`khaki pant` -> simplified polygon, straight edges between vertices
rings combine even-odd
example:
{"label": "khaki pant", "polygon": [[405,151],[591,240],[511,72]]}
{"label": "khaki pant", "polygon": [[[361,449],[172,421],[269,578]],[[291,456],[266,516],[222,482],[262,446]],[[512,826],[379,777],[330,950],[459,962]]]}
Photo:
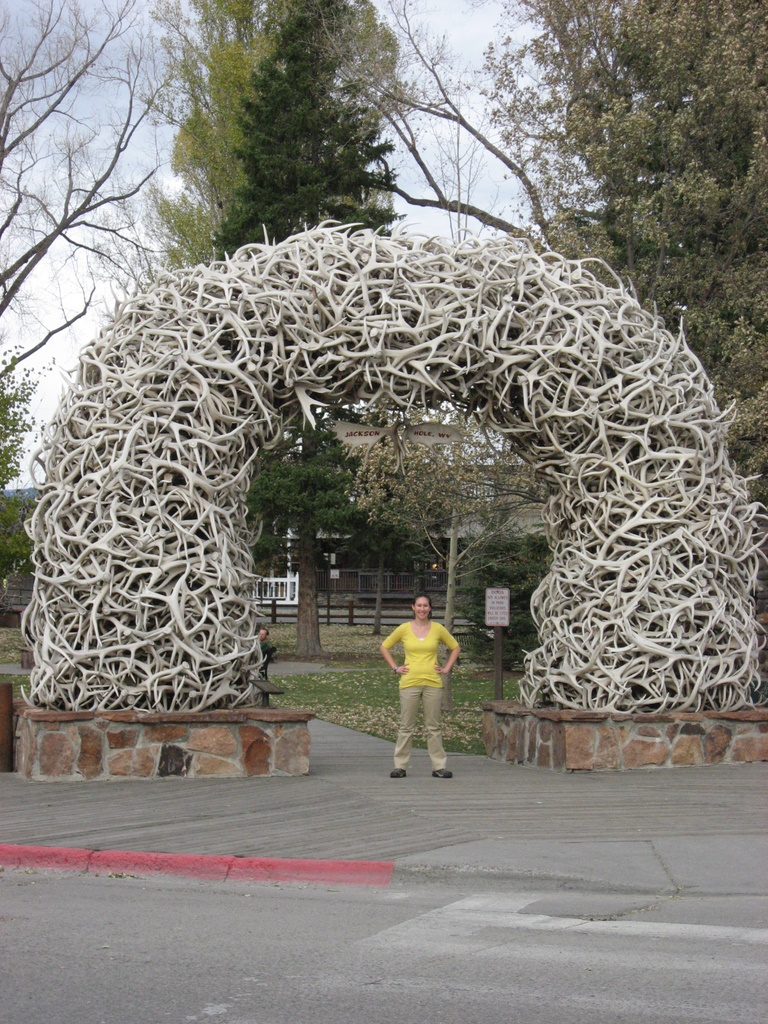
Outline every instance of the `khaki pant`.
{"label": "khaki pant", "polygon": [[427,736],[428,751],[434,771],[444,769],[447,761],[441,738],[441,712],[443,693],[442,687],[422,686],[411,686],[400,689],[400,700],[401,710],[400,723],[394,755],[395,768],[406,769],[408,765],[420,702],[423,703],[424,720]]}

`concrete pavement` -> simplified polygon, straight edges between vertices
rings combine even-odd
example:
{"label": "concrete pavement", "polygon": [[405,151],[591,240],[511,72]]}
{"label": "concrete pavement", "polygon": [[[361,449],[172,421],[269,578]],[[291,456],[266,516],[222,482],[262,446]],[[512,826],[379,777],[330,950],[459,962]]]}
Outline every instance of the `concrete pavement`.
{"label": "concrete pavement", "polygon": [[557,774],[499,763],[485,757],[449,754],[453,780],[433,779],[426,751],[415,750],[406,780],[390,780],[393,744],[318,720],[311,723],[311,768],[309,776],[241,779],[31,783],[11,774],[0,774],[0,863],[16,867],[55,866],[105,872],[184,874],[205,877],[386,884],[397,878],[478,885],[507,881],[514,886],[622,894],[662,893],[753,898],[768,896],[768,763],[610,773]]}

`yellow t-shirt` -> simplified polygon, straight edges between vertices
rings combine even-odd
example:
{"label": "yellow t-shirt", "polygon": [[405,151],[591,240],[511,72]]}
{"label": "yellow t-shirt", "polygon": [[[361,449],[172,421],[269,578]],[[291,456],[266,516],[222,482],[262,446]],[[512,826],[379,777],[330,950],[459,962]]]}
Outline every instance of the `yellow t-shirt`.
{"label": "yellow t-shirt", "polygon": [[398,643],[402,643],[406,655],[404,664],[408,666],[409,672],[400,676],[399,687],[424,686],[443,687],[442,677],[433,669],[437,661],[438,646],[441,642],[451,651],[459,646],[454,637],[441,625],[434,622],[430,623],[430,631],[423,640],[417,637],[411,629],[411,623],[407,622],[397,627],[383,642],[383,646],[389,650]]}

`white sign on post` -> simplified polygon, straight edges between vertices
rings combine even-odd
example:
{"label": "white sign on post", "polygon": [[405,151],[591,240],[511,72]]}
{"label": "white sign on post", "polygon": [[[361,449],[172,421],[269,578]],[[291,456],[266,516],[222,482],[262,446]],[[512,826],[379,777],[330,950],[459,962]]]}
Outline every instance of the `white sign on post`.
{"label": "white sign on post", "polygon": [[510,614],[510,588],[485,588],[485,625],[489,627],[508,627]]}

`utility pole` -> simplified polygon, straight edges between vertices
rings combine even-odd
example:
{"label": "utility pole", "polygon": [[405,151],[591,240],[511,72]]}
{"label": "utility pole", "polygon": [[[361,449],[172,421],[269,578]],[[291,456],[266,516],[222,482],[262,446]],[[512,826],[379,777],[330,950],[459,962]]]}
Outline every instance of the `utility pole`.
{"label": "utility pole", "polygon": [[[451,516],[451,521],[449,543],[448,570],[446,592],[445,620],[444,624],[449,633],[453,631],[455,613],[457,578],[458,543],[459,513],[454,509]],[[445,711],[453,711],[451,675],[443,676],[443,697],[442,706]]]}

